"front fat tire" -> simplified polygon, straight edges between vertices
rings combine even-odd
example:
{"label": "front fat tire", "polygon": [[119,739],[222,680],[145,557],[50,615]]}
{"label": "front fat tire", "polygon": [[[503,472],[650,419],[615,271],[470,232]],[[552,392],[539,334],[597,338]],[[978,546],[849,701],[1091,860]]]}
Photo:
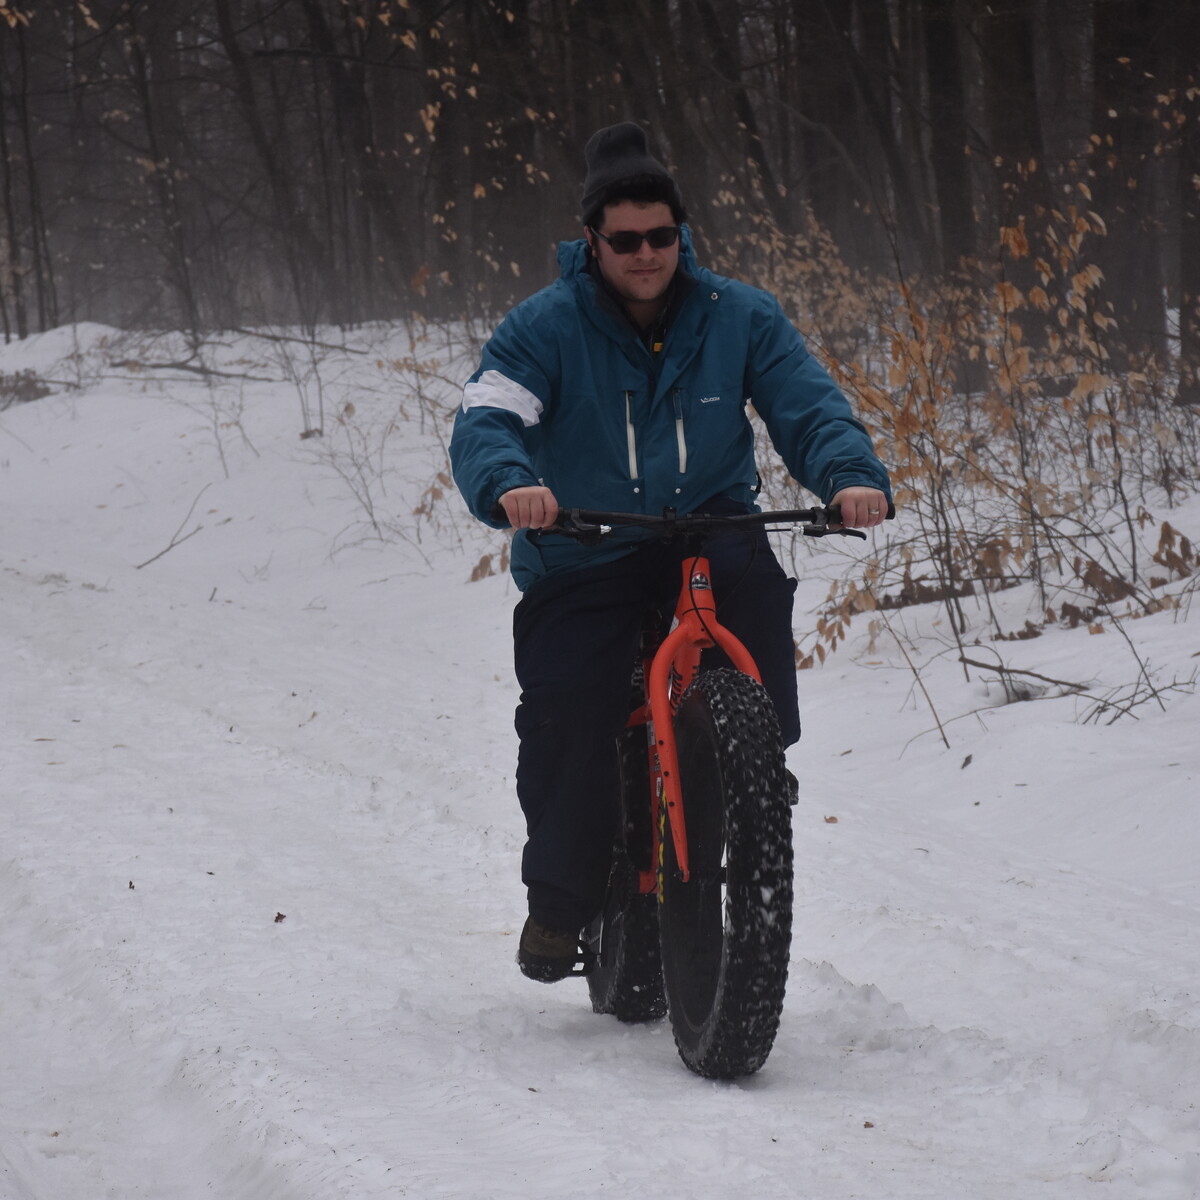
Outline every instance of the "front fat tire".
{"label": "front fat tire", "polygon": [[657,893],[639,894],[638,871],[651,869],[652,841],[650,825],[648,765],[645,726],[624,729],[617,742],[620,763],[621,819],[603,912],[584,932],[584,939],[597,958],[587,979],[594,1012],[614,1015],[621,1022],[638,1023],[661,1019],[667,1011],[659,952]]}
{"label": "front fat tire", "polygon": [[784,999],[791,939],[793,880],[791,817],[782,744],[774,708],[761,685],[740,672],[726,669],[703,672],[683,696],[675,722],[691,878],[687,884],[680,879],[669,829],[664,831],[665,850],[660,927],[664,979],[672,1028],[679,1054],[689,1069],[709,1078],[734,1078],[756,1072],[768,1058],[777,1032]]}

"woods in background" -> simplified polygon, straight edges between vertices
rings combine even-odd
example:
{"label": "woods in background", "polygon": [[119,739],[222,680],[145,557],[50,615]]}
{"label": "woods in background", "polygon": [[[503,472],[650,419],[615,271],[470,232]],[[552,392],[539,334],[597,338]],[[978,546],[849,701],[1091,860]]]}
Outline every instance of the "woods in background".
{"label": "woods in background", "polygon": [[[946,290],[1004,283],[1027,312],[1022,337],[1044,347],[1062,319],[1047,250],[1083,221],[1095,276],[1086,300],[1114,366],[1177,362],[1183,398],[1199,399],[1193,370],[1200,359],[1200,4],[1153,0],[623,0],[0,0],[0,318],[6,339],[73,320],[198,329],[257,323],[354,323],[417,312],[440,318],[492,313],[552,278],[554,242],[577,234],[583,143],[594,128],[623,118],[641,121],[681,183],[704,260],[776,286],[802,255],[820,261],[823,279],[941,280]],[[800,272],[795,287],[819,290],[823,280]]]}

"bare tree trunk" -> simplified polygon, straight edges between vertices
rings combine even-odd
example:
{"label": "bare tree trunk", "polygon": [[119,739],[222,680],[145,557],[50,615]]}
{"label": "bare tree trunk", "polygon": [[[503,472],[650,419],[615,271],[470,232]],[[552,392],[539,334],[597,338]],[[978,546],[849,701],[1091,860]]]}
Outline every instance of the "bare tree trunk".
{"label": "bare tree trunk", "polygon": [[284,258],[293,293],[304,320],[314,323],[321,319],[321,308],[333,273],[327,248],[315,235],[304,215],[302,202],[265,128],[259,108],[247,57],[238,41],[229,0],[214,0],[219,36],[232,72],[233,84],[239,108],[267,181],[284,250]]}
{"label": "bare tree trunk", "polygon": [[776,224],[786,232],[791,231],[793,210],[791,206],[785,203],[776,179],[769,152],[760,132],[757,116],[744,83],[735,13],[733,29],[726,27],[711,0],[693,0],[706,43],[707,57],[711,62],[714,72],[731,101],[733,121],[732,128],[741,143],[741,154],[749,173],[748,181],[771,213]]}
{"label": "bare tree trunk", "polygon": [[1092,157],[1094,171],[1093,200],[1109,231],[1098,248],[1098,258],[1105,275],[1105,292],[1118,324],[1118,335],[1110,349],[1113,366],[1119,370],[1153,355],[1161,360],[1165,351],[1165,306],[1163,269],[1157,233],[1154,143],[1158,141],[1152,111],[1163,80],[1158,46],[1164,41],[1167,13],[1158,0],[1096,0],[1094,8],[1093,82],[1093,132],[1100,140]]}
{"label": "bare tree trunk", "polygon": [[1178,28],[1174,40],[1176,55],[1174,78],[1176,90],[1176,105],[1182,118],[1178,156],[1177,194],[1179,231],[1179,278],[1180,378],[1179,401],[1200,407],[1200,68],[1196,61],[1196,49],[1200,44],[1200,9],[1194,3],[1181,6]]}
{"label": "bare tree trunk", "polygon": [[984,5],[979,25],[984,69],[984,100],[990,143],[997,170],[996,208],[1002,225],[1010,225],[1045,199],[1043,145],[1037,99],[1033,47],[1032,0],[1010,0],[1005,5]]}
{"label": "bare tree trunk", "polygon": [[806,0],[792,0],[792,15],[796,38],[796,72],[799,77],[799,114],[802,128],[803,174],[807,198],[816,219],[852,259],[862,259],[868,252],[858,214],[875,202],[869,185],[858,171],[854,156],[858,142],[855,126],[855,91],[838,61],[837,50],[827,23],[817,19]]}
{"label": "bare tree trunk", "polygon": [[[24,339],[29,333],[25,304],[20,235],[13,182],[13,157],[8,140],[8,109],[3,82],[0,81],[0,185],[0,199],[4,207],[4,223],[7,257],[6,265],[12,297],[13,316],[15,320],[17,339]],[[4,289],[0,287],[0,312],[3,316],[5,342],[9,341],[12,335],[8,305],[4,300]],[[0,21],[0,53],[4,54],[2,61],[8,61],[3,42],[6,26]]]}
{"label": "bare tree trunk", "polygon": [[162,250],[167,266],[167,278],[182,307],[181,315],[190,333],[199,334],[202,323],[181,208],[175,184],[174,164],[160,136],[159,119],[146,52],[146,39],[134,23],[134,8],[125,9],[123,24],[126,34],[126,46],[133,88],[139,104],[146,141],[147,159],[143,165],[156,205],[164,236]]}
{"label": "bare tree trunk", "polygon": [[[15,63],[11,76],[15,84],[0,116],[0,122],[5,123],[3,152],[4,189],[10,269],[19,337],[27,336],[29,329],[29,307],[31,300],[35,304],[38,328],[43,330],[57,323],[57,306],[52,265],[49,253],[46,216],[43,204],[37,149],[34,138],[35,114],[32,109],[30,70],[31,60],[24,23],[18,19],[12,24],[0,22],[5,40],[12,38]],[[19,210],[20,203],[10,164],[18,157],[23,166],[24,215],[23,228]],[[7,139],[8,110],[10,106],[15,123],[19,150]],[[22,252],[22,239],[28,251],[28,262]],[[26,285],[31,282],[33,287],[32,299]]]}
{"label": "bare tree trunk", "polygon": [[[352,48],[340,45],[320,0],[301,0],[313,46],[325,65],[330,83],[339,140],[342,148],[349,192],[346,199],[355,221],[356,247],[353,283],[362,293],[361,313],[375,311],[379,269],[378,237],[381,233],[394,251],[404,243],[403,226],[391,202],[384,169],[376,150],[370,102],[365,83],[365,64]],[[348,29],[357,27],[351,12],[344,13]],[[361,196],[361,203],[351,203],[356,196]]]}
{"label": "bare tree trunk", "polygon": [[928,84],[931,162],[938,205],[941,259],[945,269],[952,270],[975,250],[970,176],[968,168],[968,130],[964,89],[953,0],[923,0],[922,13],[926,70]]}
{"label": "bare tree trunk", "polygon": [[31,255],[31,263],[36,289],[39,325],[43,330],[57,324],[57,304],[53,271],[48,242],[46,217],[43,203],[37,152],[34,142],[34,122],[29,103],[29,71],[30,57],[26,51],[24,33],[19,24],[16,29],[18,42],[21,48],[21,90],[20,123],[26,167]]}
{"label": "bare tree trunk", "polygon": [[864,48],[861,52],[854,42],[849,21],[852,13],[840,3],[821,0],[821,5],[841,58],[855,86],[863,112],[881,153],[886,169],[878,179],[876,203],[883,209],[894,210],[893,251],[903,260],[911,256],[912,263],[920,267],[928,266],[930,258],[930,239],[911,168],[902,155],[891,110],[891,36],[886,6],[870,1],[856,4],[864,36]]}
{"label": "bare tree trunk", "polygon": [[[1025,227],[1028,244],[1036,247],[1034,257],[1012,252],[1017,240],[1008,240],[1009,252],[1001,259],[1005,277],[1024,295],[1039,282],[1033,263],[1040,249],[1039,240],[1051,210],[1050,186],[1043,154],[1043,142],[1036,87],[1032,12],[1033,0],[1009,0],[1005,5],[982,5],[977,32],[981,42],[984,106],[994,172],[993,209],[1000,228]],[[1050,331],[1040,313],[1027,309],[1009,320],[1014,339],[1018,329],[1028,345],[1040,349],[1048,344]]]}

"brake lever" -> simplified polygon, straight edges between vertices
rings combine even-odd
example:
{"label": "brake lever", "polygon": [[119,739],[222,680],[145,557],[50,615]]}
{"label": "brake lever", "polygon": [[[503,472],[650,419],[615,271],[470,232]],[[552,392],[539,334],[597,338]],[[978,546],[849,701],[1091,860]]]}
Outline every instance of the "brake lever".
{"label": "brake lever", "polygon": [[842,514],[841,505],[831,505],[819,511],[819,516],[812,522],[801,527],[805,536],[814,537],[821,537],[835,535],[856,537],[865,540],[867,536],[865,532],[844,526],[835,530],[829,527],[829,521],[840,521]]}
{"label": "brake lever", "polygon": [[860,530],[845,527],[838,529],[831,529],[826,525],[815,526],[807,525],[802,528],[805,536],[814,537],[837,536],[848,536],[866,540],[868,535]]}
{"label": "brake lever", "polygon": [[585,522],[579,518],[577,509],[561,511],[554,526],[540,531],[542,534],[555,533],[573,538],[583,545],[588,546],[596,545],[612,530],[611,526]]}

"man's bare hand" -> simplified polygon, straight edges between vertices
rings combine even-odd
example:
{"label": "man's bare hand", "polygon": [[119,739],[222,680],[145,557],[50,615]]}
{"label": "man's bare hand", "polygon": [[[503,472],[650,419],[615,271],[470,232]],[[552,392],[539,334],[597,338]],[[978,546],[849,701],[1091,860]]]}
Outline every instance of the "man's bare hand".
{"label": "man's bare hand", "polygon": [[888,510],[887,498],[881,490],[866,487],[855,486],[842,489],[833,498],[830,504],[842,506],[842,526],[853,528],[866,528],[879,525],[885,520]]}
{"label": "man's bare hand", "polygon": [[542,486],[531,486],[512,489],[499,496],[499,502],[511,526],[517,529],[526,528],[541,529],[553,525],[558,516],[559,504],[550,489]]}

